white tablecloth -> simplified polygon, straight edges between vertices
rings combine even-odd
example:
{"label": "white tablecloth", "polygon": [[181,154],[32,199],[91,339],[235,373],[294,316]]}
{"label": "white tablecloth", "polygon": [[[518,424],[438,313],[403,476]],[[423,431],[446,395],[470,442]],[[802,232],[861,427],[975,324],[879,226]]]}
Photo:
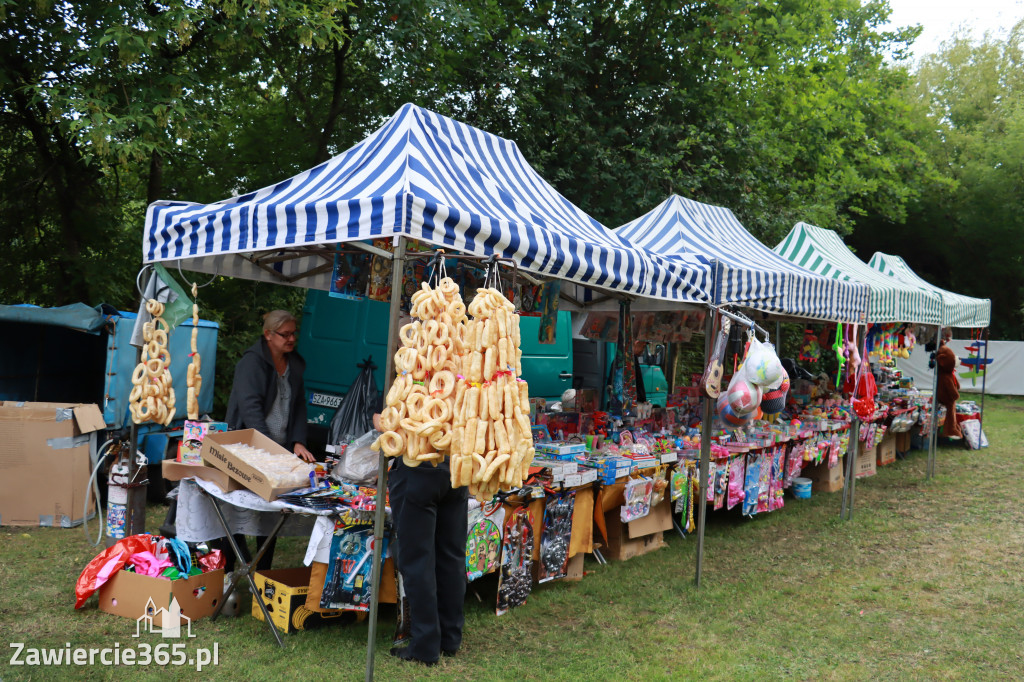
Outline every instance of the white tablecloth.
{"label": "white tablecloth", "polygon": [[286,509],[294,512],[283,525],[279,534],[289,536],[310,536],[316,518],[330,516],[331,511],[318,511],[281,502],[267,502],[248,490],[239,490],[226,493],[213,483],[198,479],[182,479],[177,502],[176,531],[177,537],[186,542],[204,542],[225,536],[224,529],[217,517],[211,501],[199,488],[228,504],[219,505],[232,533],[250,536],[268,536],[278,521],[281,511]]}

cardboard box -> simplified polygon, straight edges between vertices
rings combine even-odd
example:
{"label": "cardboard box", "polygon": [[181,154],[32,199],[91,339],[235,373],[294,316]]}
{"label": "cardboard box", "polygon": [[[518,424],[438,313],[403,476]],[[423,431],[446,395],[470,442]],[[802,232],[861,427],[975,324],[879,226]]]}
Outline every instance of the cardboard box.
{"label": "cardboard box", "polygon": [[874,446],[868,447],[863,441],[860,445],[860,451],[855,462],[854,469],[856,478],[861,478],[876,475],[876,459],[877,447]]}
{"label": "cardboard box", "polygon": [[892,434],[886,434],[881,442],[876,448],[877,466],[884,466],[894,462],[896,453],[896,437]]}
{"label": "cardboard box", "polygon": [[240,460],[223,446],[240,443],[272,453],[282,454],[294,457],[289,451],[255,429],[247,429],[217,433],[210,432],[206,434],[201,452],[203,461],[225,472],[234,480],[267,501],[273,501],[281,494],[303,487],[308,486],[308,482],[301,485],[274,487],[259,470]]}
{"label": "cardboard box", "polygon": [[827,460],[815,465],[804,466],[800,475],[811,480],[813,492],[835,492],[842,489],[844,484],[844,476],[845,458],[840,458],[834,467],[829,468]]}
{"label": "cardboard box", "polygon": [[895,439],[895,448],[898,453],[907,453],[911,448],[911,431],[907,431],[896,434]]}
{"label": "cardboard box", "polygon": [[218,569],[185,579],[173,580],[150,577],[123,570],[117,572],[99,589],[99,607],[101,611],[146,623],[148,629],[149,621],[155,628],[169,624],[164,622],[164,616],[172,606],[172,601],[176,599],[182,615],[190,620],[180,619],[183,631],[187,624],[213,614],[223,595],[224,570]]}
{"label": "cardboard box", "polygon": [[630,538],[626,530],[626,524],[622,524],[618,515],[618,510],[606,512],[606,526],[608,534],[608,545],[600,550],[607,560],[625,560],[648,553],[666,546],[663,539],[663,530],[645,536]]}
{"label": "cardboard box", "polygon": [[[0,525],[73,527],[82,523],[87,484],[91,473],[90,449],[95,446],[95,432],[106,428],[101,412],[96,404],[69,404],[4,401],[0,407]],[[95,509],[95,501],[91,500],[87,515],[91,518]]]}
{"label": "cardboard box", "polygon": [[[257,572],[254,576],[259,595],[267,609],[274,625],[283,633],[291,633],[302,630],[308,630],[340,622],[351,622],[351,612],[343,610],[314,611],[306,607],[307,599],[310,590],[312,567],[287,568]],[[263,621],[264,616],[255,597],[252,602],[251,615],[258,620]],[[389,580],[393,585],[395,577],[381,574],[382,584]]]}
{"label": "cardboard box", "polygon": [[225,472],[206,464],[198,464],[198,465],[182,463],[166,459],[162,463],[162,477],[169,481],[178,481],[184,478],[192,477],[211,482],[218,486],[223,492],[246,489],[243,485],[233,479]]}

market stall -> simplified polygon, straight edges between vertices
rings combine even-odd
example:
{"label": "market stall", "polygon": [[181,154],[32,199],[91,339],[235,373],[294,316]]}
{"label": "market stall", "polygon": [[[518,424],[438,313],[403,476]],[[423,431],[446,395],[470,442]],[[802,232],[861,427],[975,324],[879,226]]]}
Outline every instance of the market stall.
{"label": "market stall", "polygon": [[[942,300],[934,293],[892,278],[872,268],[855,256],[835,232],[801,222],[796,224],[784,240],[774,248],[775,252],[795,263],[829,278],[861,282],[870,287],[870,299],[867,318],[868,325],[878,325],[876,338],[892,338],[895,324],[908,323],[940,327],[942,314]],[[847,462],[842,514],[852,519],[853,499],[855,487],[853,472],[854,458]],[[868,358],[867,333],[863,341],[863,357]],[[878,418],[872,416],[867,420],[872,422]]]}
{"label": "market stall", "polygon": [[[523,274],[565,282],[558,295],[571,305],[588,308],[617,304],[618,298],[652,300],[676,307],[709,303],[710,266],[697,258],[663,258],[634,247],[573,206],[530,168],[513,143],[412,105],[405,105],[380,129],[349,150],[319,166],[271,187],[209,205],[161,201],[148,207],[144,245],[144,262],[172,262],[187,270],[323,289],[331,288],[342,242],[395,263],[405,263],[407,239],[481,257],[498,256],[511,260]],[[389,348],[396,348],[404,266],[391,268]],[[374,572],[381,563],[384,506],[379,492],[376,507]],[[377,606],[375,601],[370,616],[368,677],[372,676]],[[385,487],[385,469],[380,459],[378,492]],[[390,250],[367,243],[380,238],[392,242]],[[393,357],[389,351],[385,376],[394,377]]]}
{"label": "market stall", "polygon": [[[633,243],[671,258],[680,255],[698,254],[714,262],[714,306],[733,306],[777,316],[854,324],[864,322],[868,305],[868,288],[860,283],[827,278],[790,262],[766,247],[748,232],[729,209],[701,203],[674,194],[648,213],[618,228],[616,232]],[[708,471],[711,448],[711,399],[705,398],[706,406],[702,420],[701,480],[703,493],[713,477],[724,482],[729,476]],[[700,505],[697,526],[697,580],[699,585],[701,573],[705,505]],[[710,343],[715,322],[709,319],[706,337]],[[787,432],[784,436],[786,442],[798,436]],[[709,344],[704,355],[710,355]],[[775,445],[775,436],[768,440]]]}
{"label": "market stall", "polygon": [[[991,319],[991,300],[970,297],[957,294],[935,286],[918,276],[901,257],[876,251],[869,262],[871,267],[902,282],[916,286],[939,296],[942,302],[942,328],[967,328],[986,331],[984,340],[979,332],[977,339],[970,348],[964,348],[973,357],[963,363],[971,366],[973,373],[982,375],[981,409],[978,414],[978,421],[982,423],[985,389],[987,374],[985,365],[989,362],[987,330]],[[929,440],[929,473],[934,476],[935,459],[934,450],[936,425],[934,419]],[[946,418],[958,418],[955,414]],[[981,435],[979,427],[979,443]]]}

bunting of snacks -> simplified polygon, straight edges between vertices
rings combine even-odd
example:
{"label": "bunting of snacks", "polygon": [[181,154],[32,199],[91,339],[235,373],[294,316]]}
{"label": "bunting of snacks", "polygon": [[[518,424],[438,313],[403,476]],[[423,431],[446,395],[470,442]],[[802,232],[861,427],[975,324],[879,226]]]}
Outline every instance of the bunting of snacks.
{"label": "bunting of snacks", "polygon": [[380,420],[384,432],[373,445],[390,457],[402,456],[407,466],[418,466],[425,461],[435,464],[450,455],[452,487],[467,486],[477,499],[489,499],[497,490],[521,487],[534,453],[530,427],[528,385],[520,379],[521,359],[518,315],[514,314],[514,306],[497,289],[479,289],[467,312],[456,283],[445,276],[434,289],[425,283],[413,296],[411,313],[416,320],[400,329],[401,347],[394,355],[396,378],[388,393]]}
{"label": "bunting of snacks", "polygon": [[[202,386],[201,367],[201,357],[198,351],[197,341],[199,324],[198,306],[194,301],[192,310],[193,327],[191,337],[191,361],[187,370],[187,400],[186,407],[188,420],[199,420],[198,397]],[[193,283],[191,291],[195,302],[198,291],[197,285]]]}
{"label": "bunting of snacks", "polygon": [[143,341],[141,360],[132,375],[133,387],[129,397],[129,409],[134,422],[138,424],[150,422],[168,426],[173,419],[175,411],[175,396],[169,368],[171,358],[167,347],[169,328],[162,316],[165,308],[164,304],[150,298],[146,304],[146,310],[154,318],[143,325]]}
{"label": "bunting of snacks", "polygon": [[390,457],[402,456],[406,465],[414,467],[426,462],[436,464],[450,453],[452,434],[452,419],[455,402],[456,377],[460,369],[460,356],[466,318],[466,307],[461,298],[458,285],[446,276],[435,289],[424,283],[412,297],[411,313],[416,320],[400,329],[401,348],[396,351],[394,358],[396,377],[386,397],[380,421],[383,432],[372,446]]}
{"label": "bunting of snacks", "polygon": [[470,493],[482,501],[491,498],[497,490],[519,488],[527,475],[534,452],[529,413],[528,384],[521,379],[520,319],[511,303],[497,289],[480,289],[467,310],[473,319],[466,324],[461,373],[456,390],[451,468],[452,486],[469,486]]}

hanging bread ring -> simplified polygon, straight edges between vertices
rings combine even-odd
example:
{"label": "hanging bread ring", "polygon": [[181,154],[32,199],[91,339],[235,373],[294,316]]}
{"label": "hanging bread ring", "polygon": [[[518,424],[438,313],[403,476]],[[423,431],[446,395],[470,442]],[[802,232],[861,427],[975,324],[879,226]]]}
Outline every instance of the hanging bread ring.
{"label": "hanging bread ring", "polygon": [[451,407],[446,400],[439,398],[432,398],[425,403],[423,408],[421,414],[425,419],[440,422],[448,422],[452,416]]}
{"label": "hanging bread ring", "polygon": [[410,373],[415,369],[418,352],[414,347],[404,347],[396,351],[394,358],[395,366],[396,370],[403,374]]}
{"label": "hanging bread ring", "polygon": [[158,317],[162,316],[164,309],[164,305],[155,299],[149,299],[146,303],[146,309],[148,313],[154,317]]}
{"label": "hanging bread ring", "polygon": [[145,364],[145,368],[148,376],[152,378],[160,375],[164,369],[164,366],[162,362],[157,356],[149,359]]}
{"label": "hanging bread ring", "polygon": [[458,322],[465,318],[466,312],[466,305],[460,300],[457,299],[448,304],[446,311],[454,322]]}
{"label": "hanging bread ring", "polygon": [[399,425],[400,419],[398,410],[394,407],[388,406],[380,413],[380,426],[386,431],[395,431]]}
{"label": "hanging bread ring", "polygon": [[147,374],[146,370],[147,368],[145,363],[139,363],[133,372],[132,379],[132,383],[137,386],[141,384],[144,379],[146,378]]}
{"label": "hanging bread ring", "polygon": [[440,450],[446,449],[451,445],[453,436],[451,428],[447,423],[441,425],[441,428],[428,437],[428,442],[434,447]]}
{"label": "hanging bread ring", "polygon": [[453,296],[459,292],[459,286],[451,277],[443,277],[438,284],[438,289],[447,297]]}
{"label": "hanging bread ring", "polygon": [[429,359],[423,354],[417,355],[415,368],[412,373],[412,376],[415,381],[425,381],[427,374],[430,370]]}
{"label": "hanging bread ring", "polygon": [[381,448],[385,454],[390,457],[395,457],[402,453],[405,448],[405,440],[401,434],[395,431],[390,430],[380,435],[380,444]]}
{"label": "hanging bread ring", "polygon": [[431,396],[442,398],[446,398],[450,396],[455,389],[456,381],[454,374],[448,370],[439,370],[431,378],[429,384],[429,392]]}
{"label": "hanging bread ring", "polygon": [[166,331],[162,329],[155,329],[152,333],[152,340],[161,346],[167,346],[168,342],[168,337]]}
{"label": "hanging bread ring", "polygon": [[426,363],[429,367],[429,371],[434,372],[442,371],[446,362],[448,357],[448,353],[445,347],[441,345],[437,345],[432,347]]}
{"label": "hanging bread ring", "polygon": [[403,326],[400,330],[399,337],[403,346],[406,347],[416,347],[418,337],[420,334],[420,326],[418,322],[413,322]]}
{"label": "hanging bread ring", "polygon": [[406,399],[405,403],[409,419],[421,419],[423,409],[429,397],[424,393],[418,393],[413,393]]}
{"label": "hanging bread ring", "polygon": [[423,323],[423,329],[426,339],[426,343],[429,345],[435,345],[440,324],[435,319],[430,319]]}

